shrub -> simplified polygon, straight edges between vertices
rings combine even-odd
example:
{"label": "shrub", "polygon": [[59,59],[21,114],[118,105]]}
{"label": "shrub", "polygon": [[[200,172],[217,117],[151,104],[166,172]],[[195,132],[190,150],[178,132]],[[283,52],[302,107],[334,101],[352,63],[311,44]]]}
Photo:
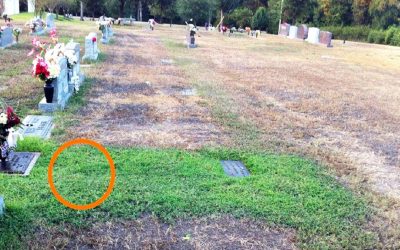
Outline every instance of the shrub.
{"label": "shrub", "polygon": [[371,30],[372,29],[367,26],[329,26],[325,27],[322,27],[321,30],[329,31],[332,32],[334,39],[346,40],[359,41],[367,41],[369,34]]}
{"label": "shrub", "polygon": [[227,16],[227,20],[226,21],[229,25],[233,25],[237,27],[237,28],[242,27],[244,27],[243,28],[251,25],[253,13],[250,9],[246,8],[236,8],[232,13]]}
{"label": "shrub", "polygon": [[258,8],[253,18],[252,23],[252,27],[253,29],[266,30],[266,29],[268,25],[268,17],[267,10],[265,7],[262,7]]}
{"label": "shrub", "polygon": [[391,26],[386,32],[385,40],[385,44],[390,44],[395,45],[391,43],[393,42],[392,41],[395,34],[398,29],[394,26]]}
{"label": "shrub", "polygon": [[400,46],[400,28],[397,28],[397,29],[395,33],[391,42],[391,44],[396,46]]}
{"label": "shrub", "polygon": [[384,44],[385,40],[386,32],[378,30],[371,30],[368,36],[368,41],[369,43]]}

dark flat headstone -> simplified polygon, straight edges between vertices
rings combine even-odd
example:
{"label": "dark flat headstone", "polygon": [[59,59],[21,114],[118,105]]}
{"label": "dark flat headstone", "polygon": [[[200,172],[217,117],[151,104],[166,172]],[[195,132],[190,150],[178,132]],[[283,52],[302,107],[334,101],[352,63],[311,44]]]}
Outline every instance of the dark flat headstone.
{"label": "dark flat headstone", "polygon": [[250,176],[250,173],[243,163],[239,161],[221,161],[224,171],[228,176],[235,177],[243,177]]}
{"label": "dark flat headstone", "polygon": [[52,129],[53,129],[53,118],[50,116],[37,116],[29,115],[24,119],[23,124],[24,124],[21,129],[20,133],[25,137],[38,137],[43,139],[47,139],[50,138]]}
{"label": "dark flat headstone", "polygon": [[35,165],[38,158],[39,158],[40,154],[38,153],[19,152],[15,152],[10,155],[10,159],[8,163],[7,161],[7,166],[3,168],[3,167],[0,166],[0,173],[11,174],[15,174],[19,175],[28,176]]}
{"label": "dark flat headstone", "polygon": [[5,212],[5,204],[3,196],[0,196],[0,216],[2,216]]}

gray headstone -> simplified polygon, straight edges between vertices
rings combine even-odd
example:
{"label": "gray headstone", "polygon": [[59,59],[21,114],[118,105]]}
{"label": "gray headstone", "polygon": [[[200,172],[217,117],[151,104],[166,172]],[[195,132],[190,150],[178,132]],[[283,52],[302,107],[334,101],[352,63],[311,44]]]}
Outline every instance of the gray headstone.
{"label": "gray headstone", "polygon": [[3,29],[2,32],[0,40],[0,46],[1,48],[5,48],[10,46],[14,44],[15,43],[14,40],[12,30],[12,28],[8,27],[7,27]]}
{"label": "gray headstone", "polygon": [[[83,60],[97,60],[99,52],[98,50],[97,37],[97,34],[92,32],[85,38],[85,54],[82,59]],[[96,38],[95,40],[97,41],[93,42],[93,38]]]}
{"label": "gray headstone", "polygon": [[49,139],[51,135],[51,132],[54,126],[53,122],[53,118],[50,116],[37,116],[29,115],[24,119],[23,124],[19,132],[24,136],[22,137],[38,137],[44,139]]}
{"label": "gray headstone", "polygon": [[55,15],[50,13],[48,13],[46,17],[46,23],[47,29],[52,29],[56,27],[54,22],[55,18]]}
{"label": "gray headstone", "polygon": [[5,212],[5,206],[4,197],[2,196],[0,196],[0,216],[2,216]]}
{"label": "gray headstone", "polygon": [[[82,73],[80,69],[80,44],[71,41],[71,42],[68,43],[65,48],[67,50],[71,50],[77,57],[77,64],[73,65],[72,72],[72,77],[79,77],[79,86],[83,83],[84,79],[84,75]],[[75,86],[72,86],[72,91],[74,87]],[[71,89],[71,86],[70,87]]]}
{"label": "gray headstone", "polygon": [[228,176],[235,177],[243,177],[250,176],[250,173],[247,169],[242,162],[238,161],[221,161],[224,171]]}
{"label": "gray headstone", "polygon": [[12,174],[16,174],[26,176],[28,176],[35,165],[40,155],[39,153],[34,153],[22,152],[24,153],[18,152],[11,153],[11,154],[9,158],[9,161],[6,168],[0,167],[0,173]]}

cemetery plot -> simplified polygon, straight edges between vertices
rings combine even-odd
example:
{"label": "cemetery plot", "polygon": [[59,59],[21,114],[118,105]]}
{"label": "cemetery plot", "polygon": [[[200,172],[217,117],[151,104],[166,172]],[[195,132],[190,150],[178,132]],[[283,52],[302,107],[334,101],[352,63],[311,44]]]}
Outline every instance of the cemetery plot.
{"label": "cemetery plot", "polygon": [[38,158],[41,154],[37,153],[16,152],[11,154],[10,159],[6,166],[1,166],[0,169],[0,173],[7,174],[15,174],[24,176],[28,176],[35,165]]}
{"label": "cemetery plot", "polygon": [[38,137],[43,139],[47,139],[51,137],[51,132],[54,126],[53,122],[53,118],[50,116],[37,116],[29,115],[24,119],[22,127],[19,132],[25,137]]}
{"label": "cemetery plot", "polygon": [[243,163],[239,161],[221,161],[221,163],[225,173],[229,176],[234,177],[245,177],[250,175],[250,173]]}

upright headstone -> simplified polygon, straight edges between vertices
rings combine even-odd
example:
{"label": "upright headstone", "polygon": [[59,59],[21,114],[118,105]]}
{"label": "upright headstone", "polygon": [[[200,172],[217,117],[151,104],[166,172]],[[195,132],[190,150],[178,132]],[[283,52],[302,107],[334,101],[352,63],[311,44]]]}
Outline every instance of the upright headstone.
{"label": "upright headstone", "polygon": [[54,94],[53,99],[53,103],[46,103],[46,99],[44,97],[42,100],[39,104],[39,110],[43,112],[47,112],[51,113],[56,111],[57,110],[63,110],[67,104],[72,94],[69,89],[68,78],[68,74],[67,59],[64,57],[59,57],[58,62],[60,69],[60,73],[55,82]]}
{"label": "upright headstone", "polygon": [[[11,15],[19,14],[20,12],[20,5],[19,0],[4,0],[4,14]],[[1,12],[0,14],[2,14]]]}
{"label": "upright headstone", "polygon": [[0,38],[0,48],[3,49],[7,47],[11,46],[15,43],[12,31],[12,28],[8,27],[3,27],[2,30]]}
{"label": "upright headstone", "polygon": [[319,38],[320,30],[318,28],[312,27],[313,28],[309,28],[307,41],[310,43],[314,44],[318,44],[319,42]]}
{"label": "upright headstone", "polygon": [[308,35],[308,29],[307,25],[303,25],[305,24],[301,25],[298,27],[297,38],[300,39],[304,40],[307,39]]}
{"label": "upright headstone", "polygon": [[85,54],[82,58],[83,62],[85,60],[97,60],[99,52],[98,48],[97,39],[97,34],[93,32],[92,31],[85,39]]}
{"label": "upright headstone", "polygon": [[298,37],[297,36],[298,28],[295,26],[290,26],[289,37],[290,39],[294,39]]}
{"label": "upright headstone", "polygon": [[292,26],[288,25],[290,24],[284,23],[280,25],[279,35],[284,36],[288,36],[290,31],[290,27]]}
{"label": "upright headstone", "polygon": [[332,42],[332,33],[330,32],[325,31],[321,31],[319,35],[319,42],[322,44],[327,46],[328,47],[332,47],[331,40]]}
{"label": "upright headstone", "polygon": [[35,0],[28,0],[28,13],[34,13],[35,11]]}
{"label": "upright headstone", "polygon": [[0,196],[0,216],[2,216],[5,212],[5,204],[3,196]]}
{"label": "upright headstone", "polygon": [[55,22],[55,15],[51,13],[48,13],[46,17],[46,28],[49,30],[56,28],[55,24],[54,20]]}
{"label": "upright headstone", "polygon": [[109,42],[110,37],[109,28],[109,23],[107,21],[103,21],[99,23],[101,24],[99,25],[103,25],[101,26],[103,27],[101,31],[102,31],[102,35],[101,42],[104,44],[108,44]]}
{"label": "upright headstone", "polygon": [[65,49],[71,51],[77,58],[78,59],[76,64],[72,66],[72,78],[71,76],[70,81],[72,80],[72,81],[76,78],[79,79],[78,87],[77,85],[76,87],[74,82],[71,82],[70,83],[70,90],[71,92],[75,88],[79,89],[79,86],[83,83],[84,79],[84,76],[80,70],[80,45],[81,44],[70,41],[66,46]]}

